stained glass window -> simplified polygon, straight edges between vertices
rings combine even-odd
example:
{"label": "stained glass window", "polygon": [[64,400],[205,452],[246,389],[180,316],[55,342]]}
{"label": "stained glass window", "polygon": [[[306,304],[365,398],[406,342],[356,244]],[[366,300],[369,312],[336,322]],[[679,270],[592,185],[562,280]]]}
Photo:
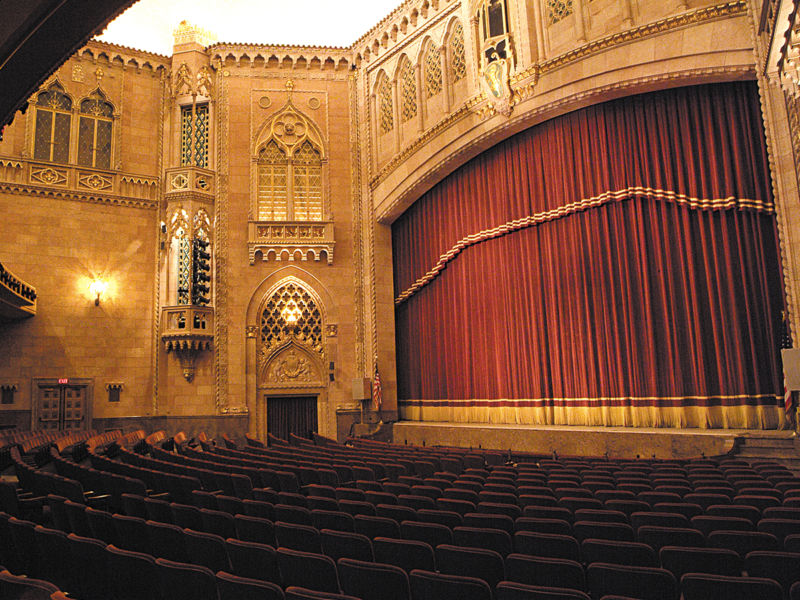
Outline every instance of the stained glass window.
{"label": "stained glass window", "polygon": [[107,102],[100,91],[81,101],[80,106],[81,115],[79,121],[78,154],[77,161],[79,165],[104,169],[109,169],[111,162],[111,151],[113,106]]}
{"label": "stained glass window", "polygon": [[71,121],[72,101],[65,93],[63,87],[56,82],[37,96],[34,141],[34,159],[62,163],[69,163],[69,152]]}
{"label": "stained glass window", "polygon": [[405,61],[401,69],[400,76],[402,84],[402,121],[405,122],[416,116],[417,112],[417,100],[416,79],[414,69],[409,61]]}
{"label": "stained glass window", "polygon": [[209,103],[200,103],[195,105],[186,105],[181,107],[180,157],[181,166],[195,166],[203,168],[208,168],[209,122]]}
{"label": "stained glass window", "polygon": [[260,153],[258,169],[258,219],[262,221],[309,220],[316,221],[323,220],[322,183],[322,165],[321,154],[310,141],[306,140],[294,152],[293,157],[288,157],[275,140],[271,140]]}
{"label": "stained glass window", "polygon": [[454,27],[450,42],[450,48],[451,54],[453,83],[466,77],[466,57],[465,52],[463,28],[459,22]]}
{"label": "stained glass window", "polygon": [[208,164],[208,136],[209,114],[209,107],[207,103],[197,104],[195,108],[194,131],[194,165],[198,167],[207,168]]}
{"label": "stained glass window", "polygon": [[381,132],[385,134],[392,130],[394,125],[393,120],[393,112],[392,87],[388,80],[384,79],[380,85],[378,93],[379,111],[379,120]]}
{"label": "stained glass window", "polygon": [[441,63],[439,53],[435,47],[431,46],[428,50],[424,59],[425,71],[426,93],[428,98],[435,96],[442,90],[442,74]]}

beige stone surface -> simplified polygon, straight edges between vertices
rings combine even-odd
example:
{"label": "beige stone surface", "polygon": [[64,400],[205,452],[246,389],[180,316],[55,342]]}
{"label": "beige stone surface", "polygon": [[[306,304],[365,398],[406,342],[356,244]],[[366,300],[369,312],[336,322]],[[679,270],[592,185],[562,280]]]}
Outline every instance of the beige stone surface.
{"label": "beige stone surface", "polygon": [[[112,169],[97,173],[109,180],[110,189],[81,189],[75,164],[77,129],[73,129],[72,165],[37,165],[31,161],[35,110],[17,116],[0,143],[0,261],[39,291],[38,313],[33,319],[0,326],[0,384],[18,384],[17,403],[0,411],[20,413],[30,409],[34,379],[67,376],[94,381],[93,415],[102,426],[126,422],[125,417],[152,416],[150,423],[201,424],[227,431],[234,426],[264,435],[270,394],[318,394],[321,433],[337,435],[337,409],[353,411],[353,378],[372,377],[376,359],[383,383],[385,414],[397,411],[391,222],[428,189],[470,158],[517,132],[564,112],[620,96],[688,84],[760,77],[753,20],[740,3],[709,0],[587,0],[573,3],[582,11],[550,25],[546,0],[508,3],[513,111],[505,115],[500,102],[492,102],[482,81],[474,3],[466,0],[408,0],[346,49],[236,44],[181,44],[169,58],[91,41],[53,75],[77,102],[99,86],[115,108]],[[319,130],[324,151],[324,213],[332,220],[334,260],[263,260],[260,252],[251,265],[248,228],[256,211],[256,152],[271,118],[285,107],[290,98],[295,108]],[[215,327],[211,350],[197,353],[193,380],[185,380],[177,354],[166,351],[159,329],[161,308],[176,303],[176,261],[160,225],[182,208],[192,218],[203,207],[212,222]],[[287,276],[303,283],[324,306],[324,351],[314,359],[325,378],[312,388],[267,386],[259,367],[261,313],[266,295]],[[795,323],[797,284],[793,266],[800,254],[796,161],[781,90],[763,83],[765,115],[781,227],[787,288]],[[175,191],[165,174],[180,166],[180,105],[209,101],[209,170],[214,189]],[[398,67],[405,61],[418,68],[416,116],[403,123]],[[392,131],[380,134],[376,86],[383,77],[395,84]],[[431,48],[440,55],[444,89],[430,99],[425,92],[423,56]],[[463,28],[467,76],[454,82],[452,36],[457,23]],[[111,281],[108,297],[96,308],[87,293],[88,279],[100,273]],[[43,166],[65,172],[64,185],[32,184],[33,171]],[[106,402],[105,384],[123,382],[120,404]],[[212,88],[200,91],[197,76],[207,68]],[[184,63],[191,76],[180,86],[176,76]]]}

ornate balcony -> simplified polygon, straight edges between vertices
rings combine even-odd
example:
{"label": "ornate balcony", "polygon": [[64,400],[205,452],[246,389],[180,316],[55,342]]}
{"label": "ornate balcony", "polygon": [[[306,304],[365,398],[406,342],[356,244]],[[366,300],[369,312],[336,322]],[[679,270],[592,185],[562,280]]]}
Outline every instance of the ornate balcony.
{"label": "ornate balcony", "polygon": [[0,190],[29,195],[39,195],[99,203],[109,203],[144,208],[152,208],[157,206],[159,178],[138,175],[111,170],[104,170],[78,166],[0,157]]}
{"label": "ornate balcony", "polygon": [[271,258],[276,261],[286,260],[291,261],[299,260],[306,261],[310,258],[318,262],[324,255],[329,265],[333,263],[334,241],[334,227],[332,222],[308,221],[267,222],[255,221],[250,221],[248,225],[248,242],[249,260],[251,265],[255,264],[256,254],[260,252],[263,262]]}
{"label": "ornate balcony", "polygon": [[215,192],[215,175],[214,171],[193,166],[183,166],[167,169],[165,173],[166,195],[167,200],[199,198],[208,201],[213,201]]}
{"label": "ornate balcony", "polygon": [[182,306],[168,306],[162,307],[161,322],[161,338],[167,353],[174,352],[180,361],[184,377],[188,382],[193,379],[197,355],[212,348],[214,325],[214,308],[186,305]]}
{"label": "ornate balcony", "polygon": [[24,282],[0,264],[0,322],[14,321],[35,316],[37,303],[37,299],[36,289]]}

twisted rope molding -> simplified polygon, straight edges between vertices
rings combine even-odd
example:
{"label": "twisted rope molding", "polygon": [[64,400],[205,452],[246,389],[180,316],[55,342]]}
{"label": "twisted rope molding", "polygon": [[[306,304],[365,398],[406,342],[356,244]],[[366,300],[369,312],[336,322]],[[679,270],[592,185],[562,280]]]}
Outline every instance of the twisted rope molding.
{"label": "twisted rope molding", "polygon": [[455,257],[469,246],[536,225],[560,219],[573,214],[608,204],[638,197],[676,202],[676,204],[699,210],[749,209],[774,215],[775,208],[773,203],[760,200],[740,199],[733,197],[714,199],[704,199],[691,197],[677,192],[638,186],[634,186],[614,191],[607,191],[595,196],[583,199],[552,209],[512,220],[498,226],[480,231],[460,239],[445,253],[441,255],[433,267],[404,291],[395,298],[395,305],[401,304],[434,280]]}

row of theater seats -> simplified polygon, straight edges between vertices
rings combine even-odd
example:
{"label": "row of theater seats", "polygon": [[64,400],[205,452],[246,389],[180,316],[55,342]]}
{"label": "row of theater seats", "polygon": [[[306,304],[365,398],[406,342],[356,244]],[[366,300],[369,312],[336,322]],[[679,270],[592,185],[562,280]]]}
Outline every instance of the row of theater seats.
{"label": "row of theater seats", "polygon": [[[488,535],[485,530],[470,543],[475,551],[480,551],[481,539],[505,539],[498,532],[511,536],[509,531],[503,529],[502,523],[508,526],[508,520],[512,520],[514,531],[513,542],[530,536],[520,535],[530,533],[541,536],[545,540],[561,536],[578,541],[573,535],[566,535],[563,528],[561,533],[539,533],[525,529],[517,531],[519,517],[515,511],[523,510],[525,514],[533,514],[531,509],[537,508],[547,514],[548,510],[571,510],[558,504],[567,501],[598,500],[580,492],[587,491],[594,495],[616,491],[603,485],[596,487],[597,483],[610,484],[599,479],[604,477],[620,485],[643,485],[651,491],[657,491],[667,485],[674,488],[685,486],[692,490],[696,490],[692,485],[701,480],[694,475],[722,476],[710,478],[716,479],[718,488],[725,487],[722,483],[724,479],[732,492],[728,497],[736,498],[734,484],[744,483],[749,486],[748,479],[765,481],[778,491],[791,497],[791,475],[785,472],[765,475],[772,467],[765,465],[759,470],[751,469],[752,472],[735,473],[736,470],[747,470],[747,466],[730,462],[719,467],[708,461],[704,461],[694,465],[650,465],[639,463],[633,465],[615,464],[569,464],[542,460],[539,464],[526,467],[511,468],[498,466],[490,470],[469,469],[458,475],[446,472],[432,473],[435,477],[423,478],[419,474],[397,476],[397,481],[360,480],[355,482],[353,487],[335,487],[305,482],[301,489],[305,493],[265,491],[272,502],[273,517],[288,521],[295,520],[303,522],[294,524],[282,522],[274,528],[284,532],[281,544],[295,545],[287,536],[293,530],[303,532],[300,539],[313,528],[303,524],[310,513],[317,525],[328,524],[331,528],[338,527],[347,529],[348,520],[341,515],[350,515],[354,523],[368,523],[375,526],[392,528],[379,530],[400,537],[404,535],[411,537],[418,536],[440,535],[447,528],[453,537],[457,529],[466,530],[477,528],[457,524],[457,517],[461,516],[461,524],[469,516],[473,525],[479,524],[475,519],[486,518],[493,519],[488,524],[494,525]],[[587,521],[581,520],[588,516],[595,520],[588,521],[590,535],[619,537],[619,531],[629,531],[615,525],[624,525],[633,528],[631,523],[620,522],[618,514],[604,514],[613,512],[591,503],[591,508],[572,508],[571,518],[561,519],[549,519],[533,516],[521,517],[529,522],[520,521],[519,525],[525,527],[564,527],[562,524],[530,522],[537,521],[561,521],[569,525],[572,520],[572,534],[575,534],[575,526],[580,524],[579,530],[587,528]],[[224,508],[232,512],[239,512],[246,501],[241,498],[227,497],[197,490],[191,494],[201,506],[210,506],[212,502],[217,502],[216,508]],[[700,506],[685,502],[648,503],[628,497],[627,501],[643,503],[653,513],[654,504],[672,504],[668,508],[677,510],[668,514],[685,516],[684,512],[691,506]],[[445,497],[449,490],[464,490],[468,492],[478,494],[478,499],[494,500],[498,502],[480,502],[476,504],[464,499]],[[249,500],[251,509],[258,508],[262,517],[254,517],[266,520],[268,503]],[[523,497],[527,503],[532,495],[551,498],[550,502],[541,501],[542,507],[535,504],[520,504]],[[463,504],[450,504],[448,508],[471,508],[476,512],[441,511],[442,503],[455,502]],[[387,486],[405,486],[392,491],[412,491],[418,493],[408,494],[397,494],[387,491]],[[419,522],[415,523],[412,517],[406,510],[414,511],[413,517],[433,519],[433,523]],[[532,487],[541,487],[540,494],[518,493]],[[433,536],[431,548],[449,545],[438,543],[443,539]],[[392,511],[398,519],[378,515],[378,509],[387,514]],[[595,563],[587,561],[586,572],[586,579],[590,581],[589,570]],[[535,554],[544,553],[538,542],[533,549]],[[625,498],[616,498],[610,497],[604,502],[625,501]],[[502,500],[510,500],[509,495],[514,497],[516,504],[500,502]],[[746,505],[729,505],[730,509],[746,508]],[[569,558],[551,557],[550,560],[573,560]],[[638,479],[638,482],[626,483],[626,478]],[[618,490],[623,494],[633,494],[632,490]],[[632,522],[633,513],[615,511],[629,516]],[[638,543],[628,542],[621,540],[607,540],[616,543]],[[392,523],[401,529],[399,534],[395,533]],[[568,495],[557,491],[572,488]],[[701,471],[712,471],[716,469],[718,473],[701,473]],[[539,486],[526,485],[536,482],[544,484]],[[748,584],[754,583],[756,578],[750,577]],[[206,508],[206,513],[216,512],[211,508]],[[662,479],[675,479],[664,484]],[[311,506],[325,506],[326,508],[308,508]],[[651,501],[665,498],[649,497]],[[512,495],[509,488],[513,488],[517,493]],[[766,511],[772,508],[767,506],[761,508]],[[253,461],[258,462],[259,456],[255,456]],[[643,566],[638,568],[646,569],[654,567]],[[668,491],[663,493],[673,494],[678,492]],[[213,515],[220,522],[219,515]],[[496,494],[506,494],[505,498]],[[335,507],[330,501],[337,502]],[[718,505],[725,509],[727,505]],[[327,510],[337,508],[345,510]],[[562,511],[560,516],[567,516]],[[579,553],[576,558],[582,559]],[[504,490],[497,486],[505,486]],[[459,530],[459,535],[465,534]],[[482,549],[491,552],[489,548]],[[575,561],[582,567],[581,562]],[[334,514],[321,514],[326,512]],[[199,527],[205,526],[194,524]]]}
{"label": "row of theater seats", "polygon": [[[753,598],[782,598],[778,584],[754,578],[754,574],[768,575],[798,567],[797,554],[788,563],[785,556],[767,552],[750,552],[743,563],[732,551],[670,547],[661,547],[661,560],[671,571],[636,566],[652,562],[654,552],[645,545],[586,539],[580,549],[588,564],[585,569],[578,561],[537,556],[512,553],[504,557],[491,550],[447,544],[432,546],[414,538],[414,529],[408,521],[399,526],[410,539],[375,537],[325,529],[311,536],[312,528],[239,515],[231,517],[237,537],[224,538],[208,531],[219,531],[224,522],[216,511],[129,497],[129,507],[142,506],[151,516],[206,529],[205,533],[159,521],[110,514],[51,497],[54,517],[59,520],[58,504],[63,502],[68,517],[64,532],[55,531],[10,517],[3,547],[14,551],[0,558],[5,561],[22,560],[14,568],[49,578],[63,589],[76,590],[85,599],[107,597],[150,597],[165,586],[153,587],[160,577],[147,577],[154,565],[182,582],[183,591],[196,589],[186,578],[195,579],[208,589],[214,571],[224,571],[232,575],[219,574],[233,593],[220,598],[241,598],[248,587],[260,597],[280,597],[280,586],[296,584],[334,593],[339,589],[362,598],[408,598],[409,585],[432,586],[432,595],[417,593],[412,598],[486,597],[487,588],[502,598],[561,597],[588,598],[581,590],[589,589],[597,599],[611,592],[624,592],[638,598],[676,598],[675,575],[707,570],[739,573],[744,566],[750,578],[686,575],[681,588],[685,598],[742,597],[738,592],[746,592]],[[82,587],[73,581],[77,566],[88,560],[101,567]],[[369,594],[370,589],[385,590],[378,585],[391,585],[392,593]],[[46,557],[62,557],[60,570]],[[709,583],[725,595],[709,595]],[[268,584],[237,580],[235,576],[259,580]],[[106,580],[103,573],[114,573],[114,581]],[[278,549],[264,542],[276,540]],[[193,592],[188,597],[207,597]],[[73,553],[73,561],[62,561]],[[186,563],[202,567],[190,569]]]}

